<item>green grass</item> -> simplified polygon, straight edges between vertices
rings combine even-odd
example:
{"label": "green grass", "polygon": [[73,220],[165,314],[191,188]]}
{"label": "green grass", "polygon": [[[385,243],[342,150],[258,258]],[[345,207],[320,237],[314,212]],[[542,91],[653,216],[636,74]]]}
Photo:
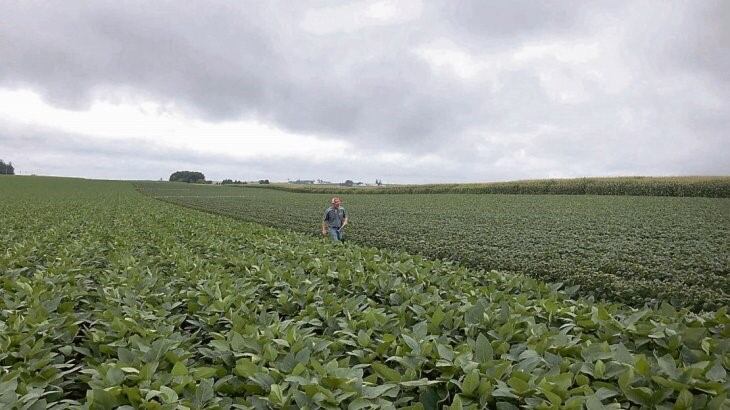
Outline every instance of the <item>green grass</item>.
{"label": "green grass", "polygon": [[562,179],[548,179],[485,183],[449,184],[391,185],[380,187],[346,187],[335,185],[304,185],[279,183],[268,185],[249,184],[245,187],[273,188],[290,192],[338,194],[380,194],[384,193],[399,194],[451,193],[492,194],[552,194],[575,195],[621,195],[654,196],[705,197],[730,198],[730,177],[726,176],[655,177],[638,177],[605,177]]}
{"label": "green grass", "polygon": [[[352,219],[346,234],[352,242],[407,251],[416,254],[459,261],[470,267],[524,273],[542,280],[581,286],[581,294],[638,306],[666,301],[695,310],[714,309],[730,304],[730,199],[713,198],[641,197],[636,196],[427,194],[409,195],[381,194],[342,196]],[[301,194],[268,189],[157,183],[139,185],[144,192],[164,200],[241,219],[316,235],[329,198],[328,194]]]}
{"label": "green grass", "polygon": [[700,314],[671,308],[633,310],[621,305],[572,300],[569,292],[522,276],[465,268],[402,253],[328,241],[186,209],[138,195],[128,183],[39,178],[0,178],[0,339],[0,408],[174,409],[281,408],[511,408],[727,408],[730,326],[727,309]]}

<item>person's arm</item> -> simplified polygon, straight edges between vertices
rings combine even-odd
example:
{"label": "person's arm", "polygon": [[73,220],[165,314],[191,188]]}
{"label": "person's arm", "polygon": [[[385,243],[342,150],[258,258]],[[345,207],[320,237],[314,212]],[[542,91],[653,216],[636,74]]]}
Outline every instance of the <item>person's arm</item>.
{"label": "person's arm", "polygon": [[346,225],[348,224],[348,218],[347,211],[343,209],[343,213],[344,217],[343,223],[341,227],[342,228]]}
{"label": "person's arm", "polygon": [[322,235],[326,235],[327,233],[327,218],[328,214],[326,210],[325,212],[322,224]]}

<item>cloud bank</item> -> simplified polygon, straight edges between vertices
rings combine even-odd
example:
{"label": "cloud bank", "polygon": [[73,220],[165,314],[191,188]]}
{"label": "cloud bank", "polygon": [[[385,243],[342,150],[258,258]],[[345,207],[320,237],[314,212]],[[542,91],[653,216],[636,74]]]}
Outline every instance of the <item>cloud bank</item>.
{"label": "cloud bank", "polygon": [[[101,102],[112,107],[106,116],[53,122],[0,107],[0,155],[43,173],[122,178],[157,178],[185,165],[207,168],[213,177],[272,178],[384,179],[396,182],[483,181],[538,177],[641,174],[645,175],[730,174],[727,131],[730,127],[730,54],[722,52],[730,46],[730,4],[722,1],[684,2],[648,1],[611,3],[503,1],[426,2],[412,1],[379,1],[294,3],[288,2],[71,2],[56,6],[41,2],[13,2],[0,9],[0,88],[8,97],[2,105],[12,104],[13,91],[23,90],[41,96],[45,109],[92,113]],[[116,110],[153,105],[142,123],[160,124],[168,116],[185,119],[179,124],[206,124],[197,128],[153,126],[122,134],[111,120]],[[230,123],[261,123],[277,131],[252,134],[230,132]],[[50,159],[82,157],[95,167],[73,168]],[[114,172],[116,160],[139,165],[134,173]],[[126,146],[124,153],[106,154]]]}

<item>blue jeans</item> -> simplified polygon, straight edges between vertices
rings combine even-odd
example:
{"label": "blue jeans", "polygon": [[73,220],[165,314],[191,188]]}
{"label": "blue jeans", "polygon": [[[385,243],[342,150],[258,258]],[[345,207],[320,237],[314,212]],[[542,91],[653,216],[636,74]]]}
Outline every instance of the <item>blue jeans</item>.
{"label": "blue jeans", "polygon": [[329,232],[330,238],[334,241],[341,241],[343,236],[343,233],[339,228],[329,227]]}

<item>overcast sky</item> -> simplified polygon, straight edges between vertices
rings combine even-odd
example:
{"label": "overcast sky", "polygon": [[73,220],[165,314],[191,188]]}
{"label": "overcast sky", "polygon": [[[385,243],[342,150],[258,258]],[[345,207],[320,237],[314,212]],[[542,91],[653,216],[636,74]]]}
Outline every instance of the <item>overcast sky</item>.
{"label": "overcast sky", "polygon": [[618,175],[729,175],[730,163],[730,1],[416,1],[326,1],[292,2],[197,1],[137,2],[116,0],[87,2],[2,1],[0,17],[0,158],[13,161],[20,173],[119,179],[166,179],[175,170],[200,170],[210,179],[313,179],[403,182],[491,181],[530,178]]}

